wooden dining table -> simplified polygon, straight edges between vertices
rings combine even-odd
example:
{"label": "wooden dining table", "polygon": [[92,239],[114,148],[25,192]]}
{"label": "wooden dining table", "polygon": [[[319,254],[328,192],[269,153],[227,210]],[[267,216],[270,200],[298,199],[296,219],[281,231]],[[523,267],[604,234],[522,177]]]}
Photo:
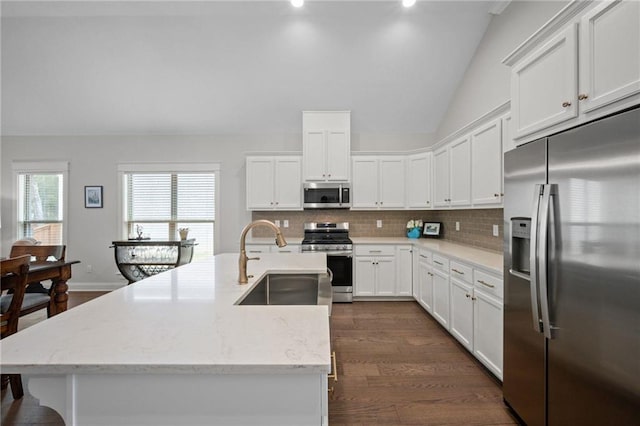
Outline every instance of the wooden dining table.
{"label": "wooden dining table", "polygon": [[68,287],[67,282],[71,277],[72,270],[71,265],[81,262],[77,260],[71,261],[50,261],[34,263],[30,264],[27,281],[28,284],[50,280],[52,281],[51,285],[50,296],[54,302],[51,305],[50,317],[67,310],[68,294]]}

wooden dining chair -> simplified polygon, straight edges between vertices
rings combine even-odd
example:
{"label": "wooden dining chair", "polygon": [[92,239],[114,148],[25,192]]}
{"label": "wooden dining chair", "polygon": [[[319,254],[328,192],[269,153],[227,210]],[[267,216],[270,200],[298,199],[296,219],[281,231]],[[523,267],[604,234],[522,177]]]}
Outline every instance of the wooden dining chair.
{"label": "wooden dining chair", "polygon": [[[14,245],[11,247],[10,257],[15,257],[25,255],[31,256],[31,264],[34,265],[52,261],[65,261],[66,245]],[[50,317],[52,312],[56,312],[52,305],[55,302],[51,296],[53,285],[51,285],[48,290],[41,287],[44,291],[30,292],[29,287],[25,293],[20,314],[22,316],[32,313],[41,309],[47,309],[47,317]]]}
{"label": "wooden dining chair", "polygon": [[[0,261],[1,286],[2,298],[0,305],[0,338],[4,338],[18,331],[18,321],[27,283],[27,276],[29,268],[30,258],[29,254],[19,257],[11,258]],[[3,390],[10,384],[12,393],[14,399],[20,399],[24,393],[20,375],[16,374],[3,374],[0,379],[1,387]],[[4,292],[11,293],[5,295]]]}

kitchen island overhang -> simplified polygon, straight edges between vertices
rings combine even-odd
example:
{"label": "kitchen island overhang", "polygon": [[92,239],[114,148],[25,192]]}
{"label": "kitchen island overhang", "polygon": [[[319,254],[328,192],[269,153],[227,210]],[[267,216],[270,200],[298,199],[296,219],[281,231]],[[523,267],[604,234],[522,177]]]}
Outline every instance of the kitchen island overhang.
{"label": "kitchen island overhang", "polygon": [[2,373],[21,373],[30,393],[60,413],[68,424],[288,424],[325,424],[327,420],[327,376],[331,367],[328,311],[326,306],[241,306],[235,305],[266,273],[326,273],[326,257],[322,254],[267,254],[249,264],[249,273],[254,275],[245,286],[237,284],[237,254],[222,254],[206,260],[189,264],[115,291],[27,329],[2,341]]}

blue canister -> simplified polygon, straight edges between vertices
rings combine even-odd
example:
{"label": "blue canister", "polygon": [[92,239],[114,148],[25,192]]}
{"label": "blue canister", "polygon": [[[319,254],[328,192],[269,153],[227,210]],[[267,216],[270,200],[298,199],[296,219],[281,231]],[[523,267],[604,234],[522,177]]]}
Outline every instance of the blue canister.
{"label": "blue canister", "polygon": [[416,227],[407,231],[407,237],[410,238],[419,238],[421,233],[421,229],[417,227]]}

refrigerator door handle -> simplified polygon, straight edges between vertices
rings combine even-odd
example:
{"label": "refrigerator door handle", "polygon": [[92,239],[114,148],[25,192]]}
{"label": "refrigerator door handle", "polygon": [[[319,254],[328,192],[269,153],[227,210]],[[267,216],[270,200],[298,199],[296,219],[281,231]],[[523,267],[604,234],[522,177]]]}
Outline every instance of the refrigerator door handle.
{"label": "refrigerator door handle", "polygon": [[542,318],[542,324],[543,332],[546,338],[552,339],[549,309],[548,272],[548,232],[549,228],[550,202],[552,196],[555,196],[555,185],[547,184],[543,186],[543,192],[541,206],[541,216],[538,236],[540,241],[538,247],[539,251],[538,255],[539,263],[538,277],[540,292],[540,310]]}
{"label": "refrigerator door handle", "polygon": [[541,184],[536,184],[534,194],[534,208],[531,216],[530,259],[530,293],[533,327],[536,332],[543,332],[541,325],[540,311],[538,303],[538,223],[540,204],[540,200],[545,185]]}

